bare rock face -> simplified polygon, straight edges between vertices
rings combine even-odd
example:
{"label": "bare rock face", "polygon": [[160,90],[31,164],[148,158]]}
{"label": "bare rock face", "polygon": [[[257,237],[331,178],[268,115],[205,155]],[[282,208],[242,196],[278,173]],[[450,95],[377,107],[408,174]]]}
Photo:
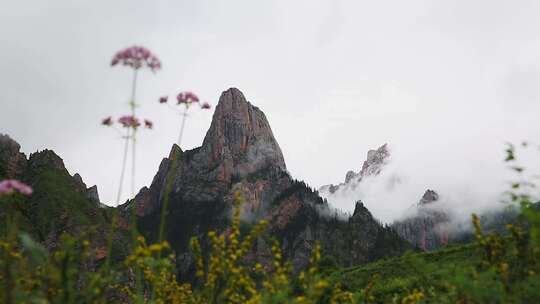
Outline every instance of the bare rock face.
{"label": "bare rock face", "polygon": [[87,191],[87,196],[90,200],[99,204],[100,204],[100,202],[97,185],[95,185],[93,186],[88,188]]}
{"label": "bare rock face", "polygon": [[[255,174],[263,172],[271,172],[275,177],[282,176],[288,176],[283,156],[280,148],[274,137],[269,124],[263,112],[249,103],[238,89],[232,88],[223,92],[216,107],[212,122],[201,147],[188,151],[182,151],[179,146],[174,145],[168,158],[162,160],[160,167],[149,188],[143,188],[136,198],[138,214],[142,216],[150,213],[159,206],[165,192],[170,169],[176,157],[171,191],[176,200],[206,202],[222,199],[224,196],[228,202],[232,197],[231,189],[235,186],[235,191],[240,189],[245,191],[249,199],[246,203],[251,206],[254,213],[264,205],[260,200],[267,200],[265,192],[276,184],[262,181],[256,181]],[[248,177],[256,183],[245,183],[237,183]]]}
{"label": "bare rock face", "polygon": [[349,183],[357,174],[353,171],[352,172],[351,170],[347,172],[345,179],[345,183]]}
{"label": "bare rock face", "polygon": [[[30,155],[28,163],[29,167],[35,170],[39,170],[42,168],[52,168],[67,172],[63,161],[55,152],[51,150],[45,149],[46,150],[36,152],[31,154]],[[74,177],[75,182],[79,182],[80,177]],[[82,178],[80,181],[82,182]]]}
{"label": "bare rock face", "polygon": [[23,172],[26,166],[26,156],[20,152],[20,146],[15,140],[11,139],[8,135],[0,134],[0,178],[16,178],[20,176]]}
{"label": "bare rock face", "polygon": [[229,181],[234,177],[241,178],[271,165],[286,171],[285,164],[281,150],[273,135],[271,128],[263,112],[246,101],[244,96],[237,88],[232,88],[222,93],[213,118],[212,123],[205,137],[201,151],[201,156],[210,167],[218,167],[212,171],[218,177]]}
{"label": "bare rock face", "polygon": [[363,164],[362,169],[360,172],[360,178],[368,176],[378,175],[381,171],[387,160],[390,155],[388,148],[386,143],[384,145],[375,150],[369,150],[367,156],[367,160]]}
{"label": "bare rock face", "polygon": [[397,232],[402,237],[417,247],[426,250],[434,250],[449,243],[449,228],[450,218],[447,212],[439,208],[436,203],[439,199],[439,195],[434,190],[427,190],[414,208],[416,209],[414,215],[407,217],[402,220],[394,222],[392,226]]}
{"label": "bare rock face", "polygon": [[438,193],[430,189],[428,189],[424,194],[417,205],[422,206],[430,204],[439,200],[439,196]]}
{"label": "bare rock face", "polygon": [[360,171],[359,172],[349,171],[346,174],[344,182],[337,185],[332,184],[323,186],[319,188],[320,192],[327,195],[331,195],[341,189],[350,188],[355,188],[357,184],[361,182],[365,178],[369,176],[374,176],[378,175],[386,164],[390,155],[387,143],[375,150],[369,150],[367,154],[367,158],[364,162]]}

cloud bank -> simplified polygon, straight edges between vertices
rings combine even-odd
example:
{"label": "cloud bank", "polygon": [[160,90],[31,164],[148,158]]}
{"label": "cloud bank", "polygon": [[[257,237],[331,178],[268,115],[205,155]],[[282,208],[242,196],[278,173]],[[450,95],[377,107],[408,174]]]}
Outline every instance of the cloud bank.
{"label": "cloud bank", "polygon": [[[504,153],[502,148],[491,153],[477,153],[475,149],[465,149],[461,146],[448,146],[447,151],[440,150],[445,145],[443,140],[433,140],[431,143],[433,147],[430,152],[416,155],[414,151],[390,147],[390,158],[379,175],[368,176],[358,183],[348,185],[331,194],[322,192],[332,206],[352,213],[355,201],[362,200],[375,217],[388,224],[407,216],[414,215],[414,208],[426,190],[433,189],[440,195],[435,208],[446,210],[450,213],[453,221],[460,224],[470,221],[470,216],[472,212],[481,213],[499,210],[507,206],[508,198],[504,192],[510,189],[511,181],[524,179],[534,181],[536,173],[540,172],[538,163],[532,161],[540,159],[540,151],[534,148],[518,150],[519,163],[526,166],[525,176],[520,177],[509,167],[511,163],[503,163]],[[529,193],[536,199],[540,197],[537,190]]]}

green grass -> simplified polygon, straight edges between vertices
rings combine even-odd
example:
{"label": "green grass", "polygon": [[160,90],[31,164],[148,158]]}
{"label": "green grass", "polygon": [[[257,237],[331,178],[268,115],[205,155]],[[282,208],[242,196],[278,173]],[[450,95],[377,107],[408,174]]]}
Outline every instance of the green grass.
{"label": "green grass", "polygon": [[405,294],[414,289],[428,286],[433,287],[444,293],[446,288],[444,282],[445,278],[462,276],[464,270],[473,268],[479,262],[480,256],[477,246],[471,244],[450,246],[435,252],[426,252],[418,253],[410,252],[398,257],[381,260],[361,266],[332,271],[328,272],[330,281],[335,284],[339,283],[344,289],[354,292],[359,292],[371,283],[373,283],[371,292],[377,301],[387,302],[391,301],[395,294]]}

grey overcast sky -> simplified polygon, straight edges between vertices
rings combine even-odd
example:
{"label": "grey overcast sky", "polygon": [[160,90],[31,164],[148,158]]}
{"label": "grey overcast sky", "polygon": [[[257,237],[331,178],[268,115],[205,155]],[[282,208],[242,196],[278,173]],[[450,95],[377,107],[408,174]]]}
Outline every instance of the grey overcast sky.
{"label": "grey overcast sky", "polygon": [[[140,78],[138,100],[142,105],[138,111],[155,122],[155,130],[142,133],[139,143],[137,186],[149,185],[162,158],[167,155],[179,129],[179,117],[156,102],[159,96],[191,89],[214,106],[222,90],[237,86],[250,101],[266,113],[292,175],[315,186],[342,181],[347,170],[359,170],[368,150],[389,142],[394,154],[412,174],[423,176],[421,187],[443,188],[463,180],[476,180],[488,188],[497,190],[495,177],[503,169],[502,152],[506,141],[539,140],[540,34],[540,1],[465,0],[447,1],[314,1],[203,1],[163,1],[1,0],[0,5],[0,132],[9,134],[20,143],[25,154],[49,147],[63,158],[70,173],[80,173],[88,185],[97,184],[103,201],[113,203],[118,181],[122,142],[112,130],[100,126],[101,117],[126,113],[130,82],[130,70],[109,65],[112,56],[119,49],[136,44],[147,46],[163,61],[163,69],[155,74],[145,71]],[[211,112],[193,111],[188,123],[182,148],[193,148],[200,145],[211,120]],[[351,210],[353,203],[340,207]]]}

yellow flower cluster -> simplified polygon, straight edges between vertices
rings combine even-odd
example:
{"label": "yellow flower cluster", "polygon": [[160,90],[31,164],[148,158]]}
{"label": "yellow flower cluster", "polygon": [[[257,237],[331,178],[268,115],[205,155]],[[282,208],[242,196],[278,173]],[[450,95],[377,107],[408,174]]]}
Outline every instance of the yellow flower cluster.
{"label": "yellow flower cluster", "polygon": [[[170,255],[163,258],[161,257],[164,252],[170,249],[170,245],[165,241],[161,243],[147,245],[145,239],[141,236],[137,237],[138,245],[134,250],[132,254],[127,257],[125,263],[128,268],[135,269],[140,269],[144,277],[144,281],[151,293],[154,303],[179,303],[194,303],[193,292],[190,284],[179,284],[175,272],[174,255]],[[132,286],[128,285],[123,288],[124,292],[136,302],[140,296],[132,288]]]}
{"label": "yellow flower cluster", "polygon": [[403,304],[414,304],[420,302],[423,298],[424,300],[425,295],[423,291],[416,289],[414,289],[411,293],[404,297],[401,302]]}
{"label": "yellow flower cluster", "polygon": [[[242,201],[240,194],[236,192],[233,202],[232,224],[228,234],[218,235],[215,231],[208,232],[208,237],[211,247],[206,263],[201,251],[201,246],[197,239],[191,239],[191,247],[194,254],[197,268],[196,276],[200,279],[204,287],[198,293],[197,301],[208,303],[318,303],[324,295],[329,295],[331,303],[353,303],[352,293],[344,292],[337,286],[331,288],[329,283],[319,277],[317,265],[321,257],[319,244],[315,245],[308,270],[300,273],[295,280],[292,275],[292,268],[290,264],[284,263],[284,259],[279,242],[274,241],[271,247],[272,257],[271,265],[264,266],[256,261],[252,267],[245,257],[250,253],[256,239],[259,240],[268,224],[267,220],[262,220],[255,225],[245,237],[241,240],[240,225],[240,208]],[[293,282],[300,282],[301,289],[292,291]]]}
{"label": "yellow flower cluster", "polygon": [[501,281],[508,290],[514,281],[522,279],[528,276],[533,276],[537,273],[534,270],[535,265],[538,265],[539,256],[538,247],[531,243],[521,224],[507,224],[506,228],[509,232],[507,236],[502,236],[497,233],[491,233],[485,236],[482,232],[480,220],[477,215],[473,214],[472,218],[475,231],[475,235],[477,243],[484,253],[481,265],[487,268],[491,267],[495,269]]}

